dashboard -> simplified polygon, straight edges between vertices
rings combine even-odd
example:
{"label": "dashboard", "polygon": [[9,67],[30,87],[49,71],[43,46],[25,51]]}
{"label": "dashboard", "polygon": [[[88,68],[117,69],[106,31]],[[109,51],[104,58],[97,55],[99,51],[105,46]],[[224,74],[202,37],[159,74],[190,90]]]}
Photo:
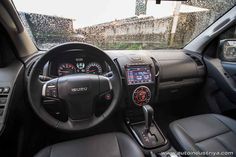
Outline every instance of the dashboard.
{"label": "dashboard", "polygon": [[100,59],[99,59],[95,56],[90,55],[85,52],[64,52],[68,54],[66,54],[62,56],[59,56],[55,58],[48,63],[48,75],[52,77],[59,77],[67,75],[82,73],[86,73],[91,74],[101,75],[107,71],[108,67],[108,65]]}
{"label": "dashboard", "polygon": [[[194,89],[194,85],[202,82],[202,77],[204,74],[204,66],[202,65],[198,66],[191,57],[178,50],[174,51],[165,51],[105,51],[116,63],[120,71],[125,90],[124,92],[127,98],[126,102],[132,106],[142,106],[143,103],[156,103],[156,95],[158,92],[160,96],[158,101],[168,101],[172,92],[177,90],[181,95],[177,97],[182,97],[186,86],[189,85]],[[75,74],[84,73],[100,75],[104,75],[110,71],[110,67],[102,58],[91,51],[81,50],[72,51],[65,52],[50,60],[44,69],[44,75],[54,78],[54,77],[58,77]],[[188,88],[185,93],[189,93]]]}

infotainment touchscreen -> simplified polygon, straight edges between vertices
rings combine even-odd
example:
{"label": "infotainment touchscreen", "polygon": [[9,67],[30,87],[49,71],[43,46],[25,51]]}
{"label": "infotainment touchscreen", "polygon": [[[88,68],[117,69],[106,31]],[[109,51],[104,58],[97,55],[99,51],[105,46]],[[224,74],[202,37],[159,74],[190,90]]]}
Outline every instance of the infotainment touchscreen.
{"label": "infotainment touchscreen", "polygon": [[128,66],[127,68],[126,66],[126,71],[127,81],[128,85],[137,84],[147,83],[151,83],[152,81],[152,79],[151,70],[149,66]]}

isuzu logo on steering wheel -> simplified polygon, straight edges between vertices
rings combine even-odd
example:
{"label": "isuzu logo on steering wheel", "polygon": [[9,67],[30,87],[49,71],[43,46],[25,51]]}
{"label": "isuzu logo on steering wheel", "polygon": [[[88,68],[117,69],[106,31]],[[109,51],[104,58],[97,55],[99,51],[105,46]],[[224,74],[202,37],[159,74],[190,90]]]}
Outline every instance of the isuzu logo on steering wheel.
{"label": "isuzu logo on steering wheel", "polygon": [[71,88],[71,92],[75,93],[86,92],[88,91],[88,87],[80,87],[78,88]]}

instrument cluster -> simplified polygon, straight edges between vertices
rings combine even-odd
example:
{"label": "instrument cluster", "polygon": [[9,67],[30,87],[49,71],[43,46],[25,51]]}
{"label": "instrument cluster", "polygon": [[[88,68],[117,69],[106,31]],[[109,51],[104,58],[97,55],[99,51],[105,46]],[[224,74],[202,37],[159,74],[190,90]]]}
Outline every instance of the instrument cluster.
{"label": "instrument cluster", "polygon": [[67,55],[69,56],[59,57],[55,59],[49,63],[49,75],[52,76],[57,76],[57,77],[74,74],[79,73],[83,73],[100,75],[104,73],[106,70],[106,63],[104,63],[91,56],[79,55]]}

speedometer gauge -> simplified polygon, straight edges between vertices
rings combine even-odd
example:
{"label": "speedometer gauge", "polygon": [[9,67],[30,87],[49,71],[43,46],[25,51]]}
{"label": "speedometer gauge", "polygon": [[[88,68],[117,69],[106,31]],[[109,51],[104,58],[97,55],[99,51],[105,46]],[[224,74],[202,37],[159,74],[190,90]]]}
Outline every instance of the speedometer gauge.
{"label": "speedometer gauge", "polygon": [[76,73],[76,67],[72,64],[68,63],[65,63],[61,64],[58,68],[58,76],[63,76],[72,74]]}
{"label": "speedometer gauge", "polygon": [[101,65],[95,62],[91,62],[93,63],[89,63],[86,67],[86,73],[93,74],[102,74],[102,69]]}

